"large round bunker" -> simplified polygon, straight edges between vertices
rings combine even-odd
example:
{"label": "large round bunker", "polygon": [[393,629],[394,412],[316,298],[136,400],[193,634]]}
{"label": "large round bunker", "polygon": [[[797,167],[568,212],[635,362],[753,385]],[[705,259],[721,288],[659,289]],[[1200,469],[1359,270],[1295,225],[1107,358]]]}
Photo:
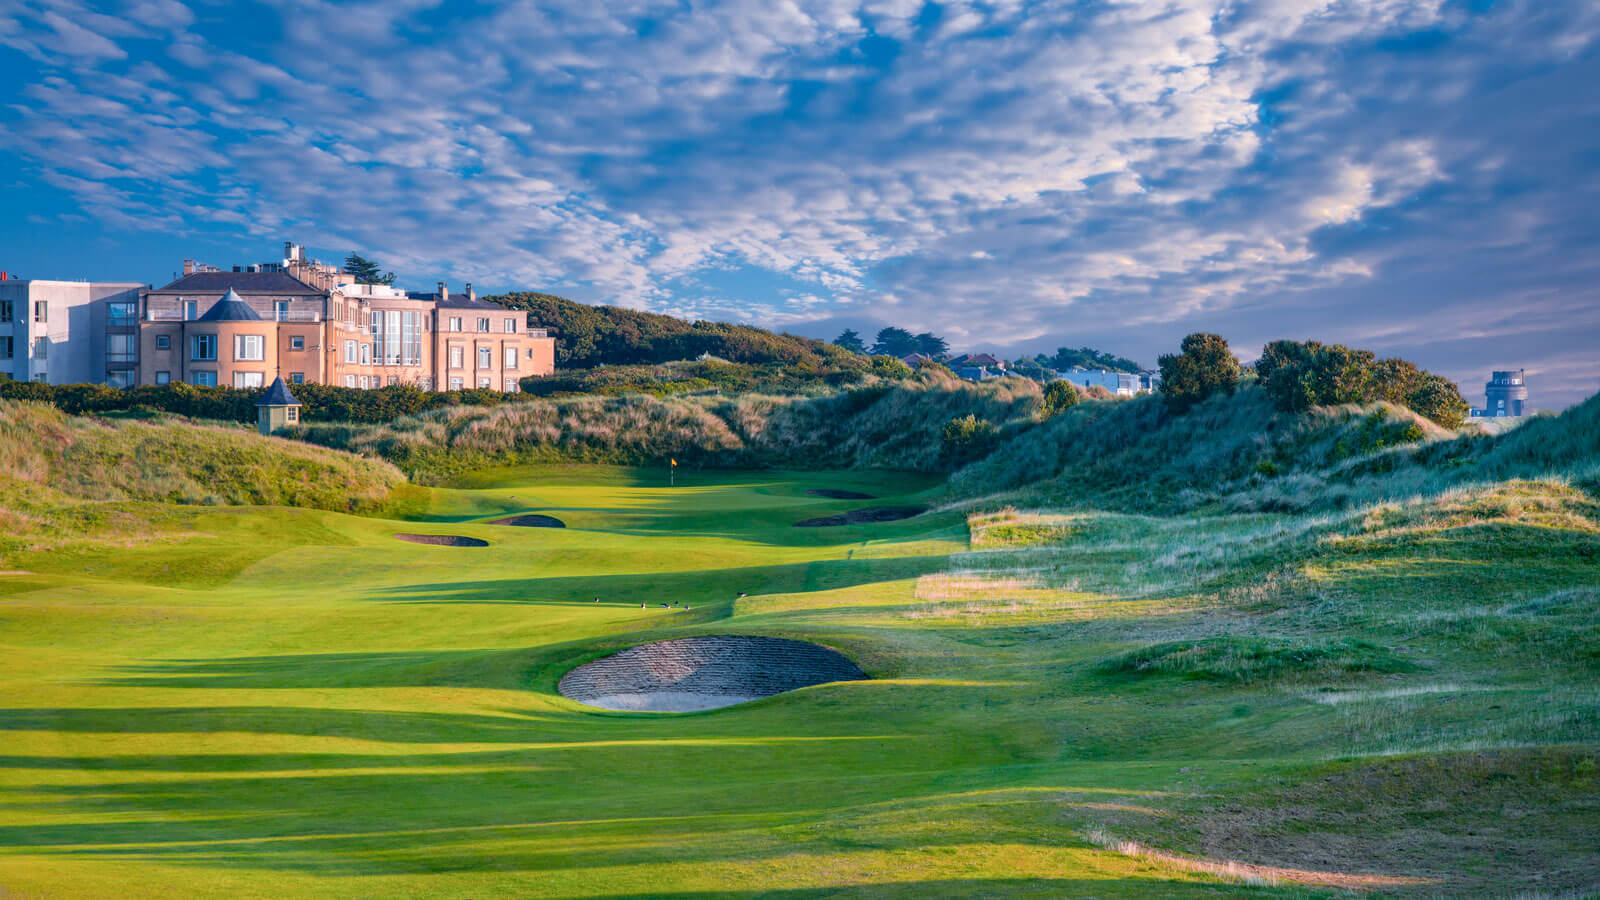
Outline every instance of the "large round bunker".
{"label": "large round bunker", "polygon": [[861,680],[867,677],[855,663],[831,648],[796,640],[755,636],[723,635],[668,640],[632,647],[573,669],[562,678],[557,689],[565,696],[591,706],[615,710],[690,711],[723,707],[808,686],[836,681]]}

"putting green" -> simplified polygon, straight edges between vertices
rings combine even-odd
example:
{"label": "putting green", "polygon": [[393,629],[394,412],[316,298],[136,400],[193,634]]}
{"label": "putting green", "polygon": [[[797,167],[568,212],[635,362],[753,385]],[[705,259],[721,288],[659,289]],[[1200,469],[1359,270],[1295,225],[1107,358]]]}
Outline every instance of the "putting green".
{"label": "putting green", "polygon": [[[0,590],[0,896],[499,897],[970,895],[1216,896],[1217,892],[1279,894],[1181,860],[1116,852],[1091,827],[1104,816],[1156,817],[1163,799],[1301,765],[1328,708],[1287,696],[1244,718],[1234,698],[1109,683],[1084,668],[1118,639],[1041,630],[1037,617],[972,622],[933,611],[918,587],[969,547],[964,516],[937,510],[903,521],[803,530],[792,523],[871,505],[922,505],[932,482],[915,476],[856,473],[682,473],[673,489],[657,471],[564,467],[481,472],[454,488],[435,490],[422,524],[286,509],[194,509],[188,532],[105,550],[18,555]],[[849,654],[872,680],[821,685],[701,714],[607,713],[561,697],[555,684],[570,668],[635,644],[701,634],[751,634],[816,641]],[[1064,629],[1092,608],[1117,621],[1172,612],[1084,593],[1049,614]],[[491,541],[473,551],[398,542],[394,534],[425,529]],[[489,521],[531,510],[560,517],[566,529],[496,527]],[[816,487],[872,494],[873,501],[834,500],[806,494]]]}

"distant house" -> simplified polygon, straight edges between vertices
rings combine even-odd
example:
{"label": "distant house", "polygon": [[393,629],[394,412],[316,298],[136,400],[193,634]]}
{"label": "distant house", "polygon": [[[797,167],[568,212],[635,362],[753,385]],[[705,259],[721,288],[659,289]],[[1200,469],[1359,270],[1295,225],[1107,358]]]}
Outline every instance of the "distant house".
{"label": "distant house", "polygon": [[910,368],[915,369],[929,363],[938,363],[933,357],[917,352],[900,357],[900,361]]}
{"label": "distant house", "polygon": [[1088,370],[1077,366],[1070,370],[1061,374],[1061,378],[1084,388],[1101,387],[1116,396],[1129,397],[1142,393],[1153,391],[1159,383],[1159,374],[1109,372],[1104,370]]}
{"label": "distant house", "polygon": [[949,364],[953,369],[959,367],[981,367],[996,370],[1003,372],[1006,368],[1006,363],[987,353],[961,355],[952,359]]}

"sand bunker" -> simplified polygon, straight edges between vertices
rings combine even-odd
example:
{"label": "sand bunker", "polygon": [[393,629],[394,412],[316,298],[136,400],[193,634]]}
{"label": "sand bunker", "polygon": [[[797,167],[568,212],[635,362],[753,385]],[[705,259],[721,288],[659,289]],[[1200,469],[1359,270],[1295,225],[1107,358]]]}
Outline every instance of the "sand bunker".
{"label": "sand bunker", "polygon": [[918,515],[925,511],[925,507],[881,507],[862,509],[836,515],[811,519],[796,523],[796,527],[828,527],[867,523],[884,522],[910,518]]}
{"label": "sand bunker", "polygon": [[566,524],[561,520],[552,516],[539,514],[525,514],[494,520],[489,524],[512,526],[556,528],[565,528]]}
{"label": "sand bunker", "polygon": [[867,677],[850,659],[831,649],[802,641],[753,636],[708,636],[663,641],[637,646],[575,668],[562,678],[557,689],[565,696],[591,706],[614,710],[693,711],[727,706],[812,685]]}
{"label": "sand bunker", "polygon": [[804,492],[808,495],[817,496],[830,499],[847,500],[859,500],[876,499],[873,495],[848,490],[826,489],[809,489]]}
{"label": "sand bunker", "polygon": [[484,547],[490,545],[487,541],[475,538],[455,535],[423,534],[400,533],[395,535],[396,538],[404,541],[421,544],[456,547]]}

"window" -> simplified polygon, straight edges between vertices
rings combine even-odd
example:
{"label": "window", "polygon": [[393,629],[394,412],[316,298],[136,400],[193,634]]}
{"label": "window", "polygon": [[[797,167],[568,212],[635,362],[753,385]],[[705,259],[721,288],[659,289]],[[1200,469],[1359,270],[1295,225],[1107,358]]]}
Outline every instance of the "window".
{"label": "window", "polygon": [[518,366],[518,348],[514,347],[506,347],[503,352],[504,362],[503,368],[510,369],[516,369]]}
{"label": "window", "polygon": [[449,347],[449,367],[453,369],[459,369],[463,367],[463,348],[457,346]]}
{"label": "window", "polygon": [[356,376],[348,374],[344,376],[344,387],[349,388],[354,388],[356,385]]}
{"label": "window", "polygon": [[184,321],[190,321],[194,320],[198,317],[197,306],[197,301],[189,300],[182,300],[184,315]]}
{"label": "window", "polygon": [[33,374],[32,381],[39,383],[43,383],[47,381],[47,374],[42,372]]}
{"label": "window", "polygon": [[154,347],[160,350],[169,350],[171,346],[171,339],[170,335],[156,335]]}
{"label": "window", "polygon": [[478,387],[484,389],[490,388],[491,384],[491,379],[487,377],[480,377],[478,380]]}
{"label": "window", "polygon": [[213,387],[217,386],[217,372],[208,370],[199,370],[191,372],[191,382],[197,386],[209,386]]}
{"label": "window", "polygon": [[42,323],[48,322],[48,302],[43,300],[34,301],[34,317],[35,321]]}
{"label": "window", "polygon": [[360,365],[370,365],[372,360],[372,345],[364,343],[360,345]]}
{"label": "window", "polygon": [[132,334],[107,334],[106,339],[106,357],[108,362],[132,362],[137,358],[136,346],[136,336]]}
{"label": "window", "polygon": [[165,370],[155,372],[155,384],[160,385],[165,385],[170,383],[171,379],[170,371],[163,371]]}
{"label": "window", "polygon": [[[35,339],[33,356],[37,359],[43,360],[48,358],[49,340],[45,337],[39,337]],[[1501,406],[1504,405],[1502,400]]]}
{"label": "window", "polygon": [[519,386],[516,378],[506,378],[504,381],[504,392],[513,393],[518,392]]}
{"label": "window", "polygon": [[235,361],[264,361],[264,337],[260,335],[235,335],[234,341],[235,349]]}
{"label": "window", "polygon": [[369,376],[363,375],[359,377],[359,387],[363,389],[370,389],[370,381]]}
{"label": "window", "polygon": [[137,317],[137,302],[125,301],[108,303],[107,309],[109,324],[115,326],[125,326],[132,325]]}
{"label": "window", "polygon": [[482,369],[488,369],[492,367],[492,348],[487,346],[481,346],[477,348],[477,368]]}
{"label": "window", "polygon": [[427,391],[432,391],[433,387],[432,378],[423,377],[418,379],[417,385],[420,390]]}
{"label": "window", "polygon": [[503,327],[504,332],[509,334],[517,331],[515,318],[508,318],[504,320]]}
{"label": "window", "polygon": [[0,323],[12,322],[14,314],[14,302],[9,300],[0,300]]}
{"label": "window", "polygon": [[193,335],[191,339],[191,359],[195,361],[215,361],[217,357],[217,335]]}
{"label": "window", "polygon": [[291,384],[300,385],[305,383],[305,377],[303,372],[291,372],[289,380]]}
{"label": "window", "polygon": [[14,338],[10,336],[0,336],[0,359],[11,359],[14,355]]}
{"label": "window", "polygon": [[450,390],[455,391],[462,390],[463,384],[462,378],[458,377],[451,377],[449,380]]}
{"label": "window", "polygon": [[488,332],[491,330],[490,325],[490,319],[486,317],[477,318],[477,332]]}
{"label": "window", "polygon": [[298,414],[299,408],[291,405],[285,409],[287,423],[298,423]]}
{"label": "window", "polygon": [[234,388],[254,388],[263,386],[263,374],[259,372],[234,372]]}
{"label": "window", "polygon": [[275,319],[280,322],[288,320],[289,302],[285,300],[275,301],[274,308]]}
{"label": "window", "polygon": [[296,335],[290,337],[290,350],[305,350],[305,340],[303,336]]}
{"label": "window", "polygon": [[121,371],[107,372],[107,377],[106,384],[111,387],[124,388],[132,386],[132,372],[127,370]]}
{"label": "window", "polygon": [[357,360],[357,343],[353,340],[345,340],[344,362],[354,364]]}
{"label": "window", "polygon": [[453,332],[460,332],[462,329],[462,319],[459,317],[452,317],[448,319],[448,331]]}
{"label": "window", "polygon": [[526,352],[526,359],[532,360],[534,355],[532,347],[529,347]]}

